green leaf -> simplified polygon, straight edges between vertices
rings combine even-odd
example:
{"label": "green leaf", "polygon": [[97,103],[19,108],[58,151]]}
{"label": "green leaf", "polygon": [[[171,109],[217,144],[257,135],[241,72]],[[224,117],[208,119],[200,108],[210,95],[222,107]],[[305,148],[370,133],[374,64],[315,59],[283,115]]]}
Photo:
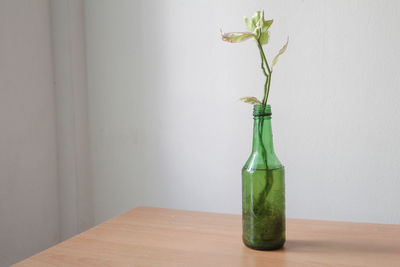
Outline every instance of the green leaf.
{"label": "green leaf", "polygon": [[254,15],[252,17],[252,23],[257,27],[254,29],[260,28],[262,27],[263,21],[264,11],[256,11]]}
{"label": "green leaf", "polygon": [[265,21],[264,20],[263,29],[261,30],[266,31],[269,29],[273,22],[273,19]]}
{"label": "green leaf", "polygon": [[261,45],[267,44],[269,40],[269,32],[267,31],[263,32],[262,32],[259,39]]}
{"label": "green leaf", "polygon": [[254,105],[255,104],[262,104],[261,101],[260,101],[255,97],[242,97],[244,98],[240,98],[240,100],[246,102],[244,103],[249,103]]}
{"label": "green leaf", "polygon": [[222,39],[224,41],[232,43],[237,43],[242,42],[250,38],[254,37],[254,38],[256,37],[253,33],[249,32],[237,32],[223,33],[222,30],[220,30]]}
{"label": "green leaf", "polygon": [[249,31],[256,35],[256,38],[260,41],[261,45],[267,44],[269,40],[269,33],[268,31],[273,22],[273,20],[265,20],[264,17],[264,11],[262,10],[263,11],[258,11],[252,16],[251,20],[246,17],[244,19],[245,24]]}
{"label": "green leaf", "polygon": [[289,38],[287,38],[287,42],[286,43],[280,50],[273,60],[271,67],[271,72],[273,68],[276,64],[277,63],[280,56],[281,55],[286,51],[288,44]]}
{"label": "green leaf", "polygon": [[246,25],[246,26],[250,32],[254,32],[254,31],[256,27],[256,25],[252,23],[254,22],[246,17],[244,17],[244,21]]}

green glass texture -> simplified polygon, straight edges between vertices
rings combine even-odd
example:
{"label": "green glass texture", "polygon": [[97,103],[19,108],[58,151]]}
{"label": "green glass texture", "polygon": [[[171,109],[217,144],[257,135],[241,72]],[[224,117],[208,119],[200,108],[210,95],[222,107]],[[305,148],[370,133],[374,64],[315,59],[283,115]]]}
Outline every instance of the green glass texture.
{"label": "green glass texture", "polygon": [[283,166],[275,154],[274,150],[271,123],[271,107],[268,105],[255,105],[253,114],[254,118],[253,141],[252,152],[242,170],[242,209],[243,241],[245,245],[251,248],[261,250],[272,250],[282,248],[285,242],[285,175]]}

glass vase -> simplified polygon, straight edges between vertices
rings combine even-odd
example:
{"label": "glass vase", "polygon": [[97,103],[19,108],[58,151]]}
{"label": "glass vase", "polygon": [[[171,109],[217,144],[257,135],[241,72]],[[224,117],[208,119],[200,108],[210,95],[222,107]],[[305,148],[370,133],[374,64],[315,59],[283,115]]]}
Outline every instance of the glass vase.
{"label": "glass vase", "polygon": [[242,169],[242,207],[243,241],[245,245],[251,248],[261,250],[272,250],[282,248],[285,242],[285,174],[283,166],[275,154],[273,143],[271,123],[271,107],[268,105],[255,105],[253,113],[254,119],[253,138],[252,153]]}

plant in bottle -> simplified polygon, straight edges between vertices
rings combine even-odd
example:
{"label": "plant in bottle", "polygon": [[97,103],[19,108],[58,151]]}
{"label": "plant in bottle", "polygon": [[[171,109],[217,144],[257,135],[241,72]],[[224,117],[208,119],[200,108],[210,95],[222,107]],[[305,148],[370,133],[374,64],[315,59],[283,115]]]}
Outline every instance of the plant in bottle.
{"label": "plant in bottle", "polygon": [[252,39],[255,40],[261,59],[261,68],[266,80],[264,84],[264,95],[261,101],[254,97],[245,97],[241,98],[244,102],[254,104],[254,109],[253,113],[254,119],[253,141],[252,152],[250,156],[242,169],[242,203],[243,241],[245,245],[253,249],[268,250],[279,249],[285,244],[285,185],[284,180],[285,174],[283,166],[275,154],[273,144],[271,122],[271,107],[267,103],[270,90],[271,80],[273,69],[279,58],[286,50],[288,45],[288,41],[280,50],[272,61],[270,66],[264,52],[263,45],[268,44],[270,38],[269,30],[274,20],[264,20],[264,11],[257,11],[250,20],[245,17],[244,20],[248,30],[247,32],[234,32],[224,33],[221,31],[222,40],[232,43],[237,43]]}

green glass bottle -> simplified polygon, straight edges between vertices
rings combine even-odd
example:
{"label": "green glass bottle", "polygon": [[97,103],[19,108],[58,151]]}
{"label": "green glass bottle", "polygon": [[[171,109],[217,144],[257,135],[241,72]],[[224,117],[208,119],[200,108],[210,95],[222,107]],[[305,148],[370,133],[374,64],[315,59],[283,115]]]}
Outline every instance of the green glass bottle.
{"label": "green glass bottle", "polygon": [[284,168],[274,152],[271,123],[271,107],[268,105],[255,105],[253,113],[254,119],[254,123],[252,153],[244,166],[242,170],[242,212],[243,234],[243,241],[245,245],[251,248],[261,250],[272,250],[282,248],[285,242],[285,193]]}

